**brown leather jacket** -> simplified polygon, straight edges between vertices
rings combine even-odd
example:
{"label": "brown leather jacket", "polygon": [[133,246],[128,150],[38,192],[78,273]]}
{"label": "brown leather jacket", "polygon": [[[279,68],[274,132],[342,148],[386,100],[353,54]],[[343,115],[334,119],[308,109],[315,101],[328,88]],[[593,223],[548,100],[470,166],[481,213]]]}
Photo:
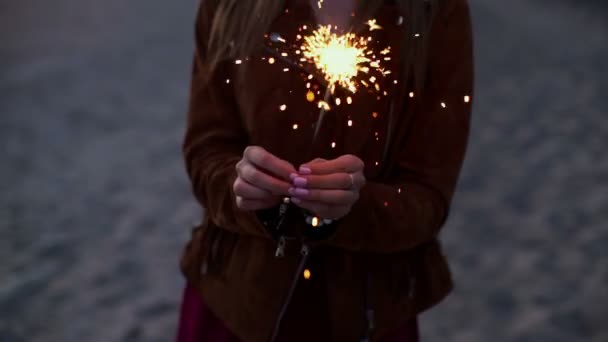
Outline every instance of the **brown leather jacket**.
{"label": "brown leather jacket", "polygon": [[[335,235],[311,246],[324,267],[319,270],[326,281],[327,306],[330,330],[316,340],[357,341],[368,324],[364,310],[373,311],[373,341],[381,338],[417,314],[442,300],[452,288],[450,273],[436,237],[445,221],[466,149],[470,118],[473,77],[472,36],[467,0],[442,0],[431,33],[426,87],[422,96],[382,97],[363,92],[353,95],[353,105],[334,106],[324,120],[320,137],[313,147],[313,156],[331,159],[343,154],[355,154],[364,161],[367,181],[350,213],[339,221]],[[220,65],[207,84],[203,80],[206,70],[203,55],[208,39],[210,10],[204,0],[197,20],[195,64],[193,71],[189,112],[183,151],[194,194],[205,209],[204,222],[195,229],[181,259],[182,270],[189,281],[201,290],[207,304],[242,341],[269,341],[301,258],[299,241],[289,241],[283,258],[275,258],[276,243],[255,214],[236,208],[232,185],[236,177],[235,165],[247,145],[258,145],[297,166],[312,159],[307,155],[319,109],[305,99],[305,70],[299,70],[278,56],[273,64],[267,63],[273,52],[266,51],[237,63],[228,60]],[[375,15],[383,29],[374,31],[378,40],[392,46],[396,54],[403,28],[398,17],[402,15],[396,7],[386,4]],[[287,3],[292,7],[276,19],[271,30],[286,38],[296,36],[298,27],[310,22],[309,12],[296,0]],[[380,86],[395,93],[407,83],[387,79]],[[397,114],[391,122],[390,144],[386,144],[390,108]],[[298,229],[306,224],[302,217],[289,222]]]}

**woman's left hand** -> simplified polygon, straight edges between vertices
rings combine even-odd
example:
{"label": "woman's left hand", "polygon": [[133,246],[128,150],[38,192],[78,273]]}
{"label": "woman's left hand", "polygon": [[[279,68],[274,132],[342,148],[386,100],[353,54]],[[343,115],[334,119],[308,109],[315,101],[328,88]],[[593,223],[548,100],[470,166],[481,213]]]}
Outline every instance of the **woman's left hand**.
{"label": "woman's left hand", "polygon": [[365,184],[366,180],[363,172],[365,165],[361,159],[353,155],[344,155],[332,160],[316,159],[300,166],[298,173],[291,175],[293,187],[288,190],[291,195],[291,201],[298,206],[308,210],[323,219],[337,219],[346,215],[358,199],[360,190]]}

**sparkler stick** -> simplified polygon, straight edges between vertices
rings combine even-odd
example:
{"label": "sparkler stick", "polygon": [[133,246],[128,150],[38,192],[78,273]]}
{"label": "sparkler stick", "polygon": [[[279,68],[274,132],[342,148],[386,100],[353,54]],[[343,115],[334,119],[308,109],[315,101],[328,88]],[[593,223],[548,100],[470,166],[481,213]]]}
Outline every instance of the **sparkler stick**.
{"label": "sparkler stick", "polygon": [[[315,128],[315,129],[309,151],[309,159],[312,158],[312,154],[314,143],[316,142],[324,117],[326,113],[326,106],[321,106],[321,107]],[[324,104],[328,102],[331,94],[331,90],[330,87],[327,87],[325,92],[324,99]]]}

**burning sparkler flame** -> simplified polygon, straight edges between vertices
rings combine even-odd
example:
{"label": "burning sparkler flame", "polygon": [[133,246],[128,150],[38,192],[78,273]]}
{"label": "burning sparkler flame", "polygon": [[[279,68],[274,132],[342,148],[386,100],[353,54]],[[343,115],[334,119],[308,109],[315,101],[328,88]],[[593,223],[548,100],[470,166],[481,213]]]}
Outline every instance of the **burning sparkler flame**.
{"label": "burning sparkler flame", "polygon": [[377,69],[382,72],[379,60],[373,60],[368,57],[374,53],[367,45],[369,40],[365,37],[359,37],[353,33],[348,33],[341,35],[332,32],[332,25],[321,26],[310,35],[305,37],[301,49],[302,54],[306,60],[310,61],[315,64],[316,68],[322,72],[329,85],[330,91],[333,93],[337,85],[353,93],[357,92],[357,83],[356,78],[359,72],[368,73],[371,68]]}

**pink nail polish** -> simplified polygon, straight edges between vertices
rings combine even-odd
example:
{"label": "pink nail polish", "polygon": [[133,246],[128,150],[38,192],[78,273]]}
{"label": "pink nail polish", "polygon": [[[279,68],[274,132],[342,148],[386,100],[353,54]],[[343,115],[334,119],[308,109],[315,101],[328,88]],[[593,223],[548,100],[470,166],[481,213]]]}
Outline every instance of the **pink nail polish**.
{"label": "pink nail polish", "polygon": [[295,197],[291,197],[291,202],[292,202],[296,204],[301,204],[302,201],[299,199]]}
{"label": "pink nail polish", "polygon": [[291,173],[290,176],[290,180],[292,180],[292,181],[299,176],[298,175],[298,174],[295,173]]}
{"label": "pink nail polish", "polygon": [[293,182],[296,187],[306,187],[307,183],[307,179],[300,177],[298,177],[294,179]]}
{"label": "pink nail polish", "polygon": [[311,169],[309,167],[301,166],[299,169],[299,173],[303,175],[310,175],[311,173]]}
{"label": "pink nail polish", "polygon": [[291,195],[295,195],[295,188],[291,187],[288,189],[288,193]]}
{"label": "pink nail polish", "polygon": [[306,189],[296,188],[295,191],[296,196],[305,196],[309,195],[309,190]]}

